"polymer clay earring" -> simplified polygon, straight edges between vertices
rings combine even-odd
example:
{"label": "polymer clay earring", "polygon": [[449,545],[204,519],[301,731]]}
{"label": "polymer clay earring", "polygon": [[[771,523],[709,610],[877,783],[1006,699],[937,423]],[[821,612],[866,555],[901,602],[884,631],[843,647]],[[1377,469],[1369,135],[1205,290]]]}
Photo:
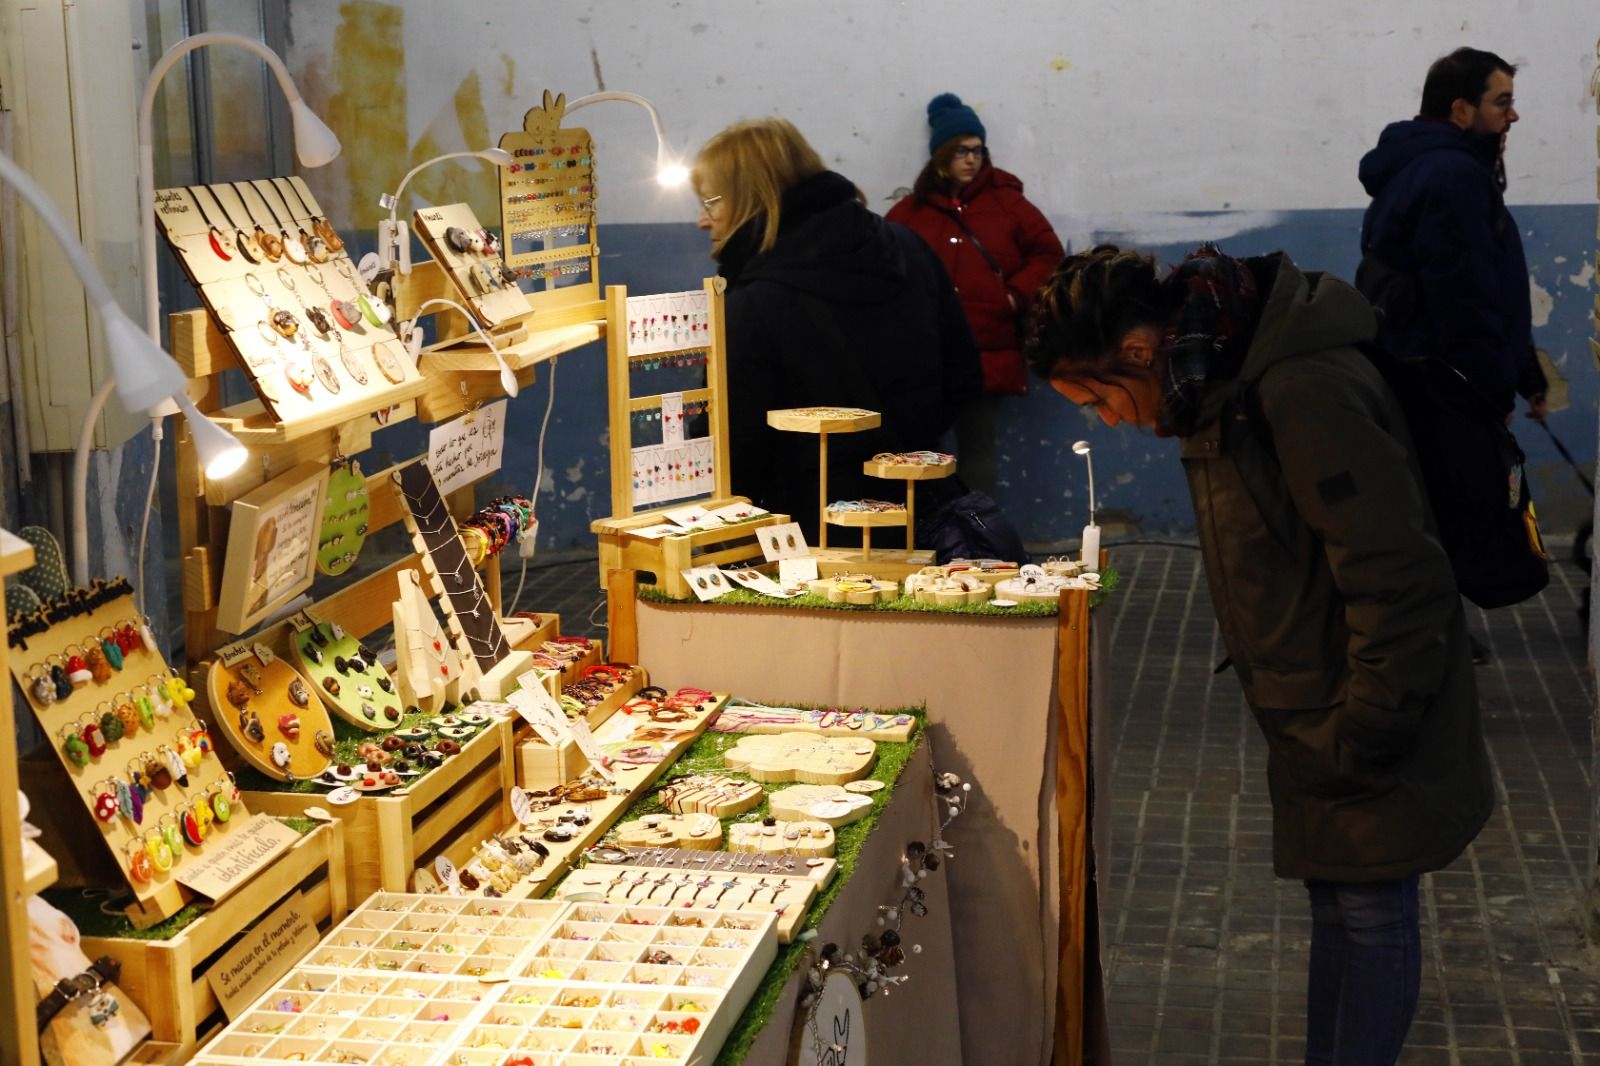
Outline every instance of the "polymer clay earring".
{"label": "polymer clay earring", "polygon": [[73,765],[81,768],[87,765],[90,759],[90,750],[83,737],[74,725],[64,726],[61,734],[63,751],[66,757]]}
{"label": "polymer clay earring", "polygon": [[54,687],[56,700],[64,700],[71,696],[74,690],[73,684],[69,678],[66,668],[62,663],[53,661],[59,656],[52,656],[48,663],[50,679]]}
{"label": "polymer clay earring", "polygon": [[94,684],[102,684],[109,680],[113,672],[112,667],[99,643],[97,639],[88,645],[83,658]]}
{"label": "polymer clay earring", "polygon": [[35,703],[42,707],[53,705],[57,700],[56,686],[50,677],[47,667],[42,664],[36,664],[29,669],[29,678],[28,691]]}
{"label": "polymer clay earring", "polygon": [[156,828],[145,835],[144,842],[144,847],[155,871],[165,873],[172,868],[174,860],[172,848],[160,830]]}
{"label": "polymer clay earring", "polygon": [[224,795],[220,785],[210,798],[210,805],[217,822],[226,823],[231,817],[232,810],[230,800]]}
{"label": "polymer clay earring", "polygon": [[105,753],[107,745],[106,736],[100,722],[92,720],[81,727],[81,736],[90,753],[91,757],[97,758]]}
{"label": "polymer clay earring", "polygon": [[142,841],[134,840],[126,844],[127,860],[127,867],[130,875],[136,883],[147,884],[153,880],[154,872],[154,865],[147,848]]}
{"label": "polymer clay earring", "polygon": [[198,847],[204,842],[204,828],[194,808],[186,805],[178,815],[180,828],[184,842],[191,846]]}
{"label": "polymer clay earring", "polygon": [[133,696],[133,703],[142,726],[148,730],[153,728],[155,716],[154,704],[144,690],[135,690],[138,694]]}
{"label": "polymer clay earring", "polygon": [[121,694],[112,701],[112,709],[120,721],[125,735],[132,735],[137,732],[140,724],[140,717],[138,711],[133,702],[126,694]]}
{"label": "polymer clay earring", "polygon": [[183,853],[183,839],[180,826],[176,814],[167,814],[162,817],[160,824],[160,833],[174,864],[180,859]]}
{"label": "polymer clay earring", "polygon": [[108,709],[100,714],[98,724],[105,743],[113,743],[121,740],[125,734],[125,727],[121,718],[114,712]]}
{"label": "polymer clay earring", "polygon": [[123,649],[116,638],[115,632],[112,627],[108,626],[102,629],[99,641],[102,651],[108,662],[114,670],[120,671],[124,668],[125,658]]}

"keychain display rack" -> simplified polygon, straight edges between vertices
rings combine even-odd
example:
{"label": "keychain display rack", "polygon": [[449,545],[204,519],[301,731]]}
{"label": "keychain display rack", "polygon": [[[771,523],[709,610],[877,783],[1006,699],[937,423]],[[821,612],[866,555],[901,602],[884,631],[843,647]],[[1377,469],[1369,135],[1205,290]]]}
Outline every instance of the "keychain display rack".
{"label": "keychain display rack", "polygon": [[241,822],[248,816],[207,730],[189,706],[195,692],[171,672],[136,608],[127,582],[70,591],[46,606],[40,615],[12,624],[9,669],[82,805],[81,816],[64,816],[70,825],[83,826],[78,841],[98,836],[113,856],[135,899],[126,912],[135,925],[147,926],[174,914],[192,897],[176,878],[238,817]]}
{"label": "keychain display rack", "polygon": [[[709,510],[750,502],[731,493],[728,430],[724,279],[711,278],[697,291],[630,298],[625,287],[611,286],[606,290],[612,516],[590,524],[599,541],[601,585],[612,570],[648,571],[671,596],[686,597],[691,593],[681,573],[702,565],[736,565],[763,558],[754,536],[757,529],[787,521],[787,516],[763,514],[740,522],[663,537],[640,536],[639,531],[662,525],[667,510],[693,502]],[[634,448],[636,423],[655,429],[682,414],[681,424],[690,420],[690,412],[705,422],[707,444],[678,443],[661,430],[661,441]],[[703,366],[704,386],[695,389],[635,391],[635,378]],[[709,473],[690,464],[710,462]],[[669,469],[680,462],[686,469]]]}

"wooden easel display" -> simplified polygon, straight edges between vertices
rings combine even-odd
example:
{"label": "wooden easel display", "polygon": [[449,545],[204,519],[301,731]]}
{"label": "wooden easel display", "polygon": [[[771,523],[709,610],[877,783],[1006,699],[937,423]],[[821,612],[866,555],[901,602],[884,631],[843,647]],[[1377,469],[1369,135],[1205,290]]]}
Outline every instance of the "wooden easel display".
{"label": "wooden easel display", "polygon": [[[205,854],[205,842],[185,844],[190,829],[210,839],[247,815],[205,725],[189,706],[195,694],[170,671],[157,646],[142,636],[137,647],[124,651],[115,640],[125,627],[144,628],[130,591],[124,582],[94,590],[75,589],[45,607],[39,629],[26,619],[13,625],[9,669],[82,805],[80,839],[98,836],[113,856],[136,900],[126,911],[133,924],[145,927],[176,913],[192,896],[176,881],[186,862]],[[55,687],[51,670],[91,662],[91,640],[103,665],[94,664],[101,680],[68,681],[64,692]],[[121,667],[99,641],[107,635],[121,658]],[[92,597],[105,601],[89,610],[81,609]],[[223,803],[211,810],[212,799],[220,794]],[[192,816],[199,824],[183,825]]]}
{"label": "wooden easel display", "polygon": [[[639,531],[662,525],[667,511],[693,503],[710,510],[750,502],[732,494],[729,459],[723,278],[711,278],[698,291],[630,298],[624,286],[609,286],[606,295],[611,457],[612,516],[591,524],[600,542],[600,583],[612,569],[647,570],[673,596],[689,595],[680,573],[696,565],[741,563],[762,558],[752,534],[759,528],[787,521],[787,516],[764,514],[740,522],[667,537],[640,536]],[[703,417],[707,432],[698,455],[684,457],[685,469],[674,470],[664,450],[673,446],[663,425],[683,415],[682,421]],[[633,375],[678,374],[703,365],[704,385],[699,388],[635,392]],[[654,455],[649,471],[634,469],[639,454]],[[666,479],[646,494],[643,479]],[[702,469],[687,465],[709,459],[709,475]],[[637,436],[647,436],[648,444],[635,449]]]}
{"label": "wooden easel display", "polygon": [[[413,229],[453,285],[458,300],[471,309],[485,327],[495,330],[514,328],[533,310],[525,295],[516,284],[515,275],[508,270],[499,255],[498,242],[489,244],[490,235],[467,204],[459,203],[417,209]],[[455,247],[452,237],[471,241],[466,247]]]}

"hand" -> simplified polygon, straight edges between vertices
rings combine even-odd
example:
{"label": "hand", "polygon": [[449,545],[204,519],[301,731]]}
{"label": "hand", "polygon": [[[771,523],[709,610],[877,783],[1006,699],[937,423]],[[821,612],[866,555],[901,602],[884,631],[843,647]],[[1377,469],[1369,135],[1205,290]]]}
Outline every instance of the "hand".
{"label": "hand", "polygon": [[1543,422],[1548,412],[1548,407],[1546,394],[1540,393],[1528,398],[1528,408],[1525,416],[1536,421]]}

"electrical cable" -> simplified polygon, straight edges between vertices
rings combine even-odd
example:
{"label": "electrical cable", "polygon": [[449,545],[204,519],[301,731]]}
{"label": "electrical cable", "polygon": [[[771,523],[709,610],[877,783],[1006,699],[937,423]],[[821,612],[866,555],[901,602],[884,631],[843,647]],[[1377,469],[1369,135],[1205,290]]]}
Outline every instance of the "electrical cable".
{"label": "electrical cable", "polygon": [[[553,409],[555,390],[555,375],[557,359],[549,360],[547,407],[541,423],[536,456],[536,477],[531,499],[533,513],[530,527],[523,535],[533,537],[537,534],[536,514],[542,482],[546,436]],[[509,609],[504,613],[508,616],[514,615],[525,585],[529,555],[523,552],[518,584]]]}
{"label": "electrical cable", "polygon": [[162,419],[152,419],[152,441],[153,445],[150,480],[141,522],[137,548],[136,591],[136,608],[141,617],[146,616],[145,585],[144,579],[148,528],[155,497],[163,436]]}

